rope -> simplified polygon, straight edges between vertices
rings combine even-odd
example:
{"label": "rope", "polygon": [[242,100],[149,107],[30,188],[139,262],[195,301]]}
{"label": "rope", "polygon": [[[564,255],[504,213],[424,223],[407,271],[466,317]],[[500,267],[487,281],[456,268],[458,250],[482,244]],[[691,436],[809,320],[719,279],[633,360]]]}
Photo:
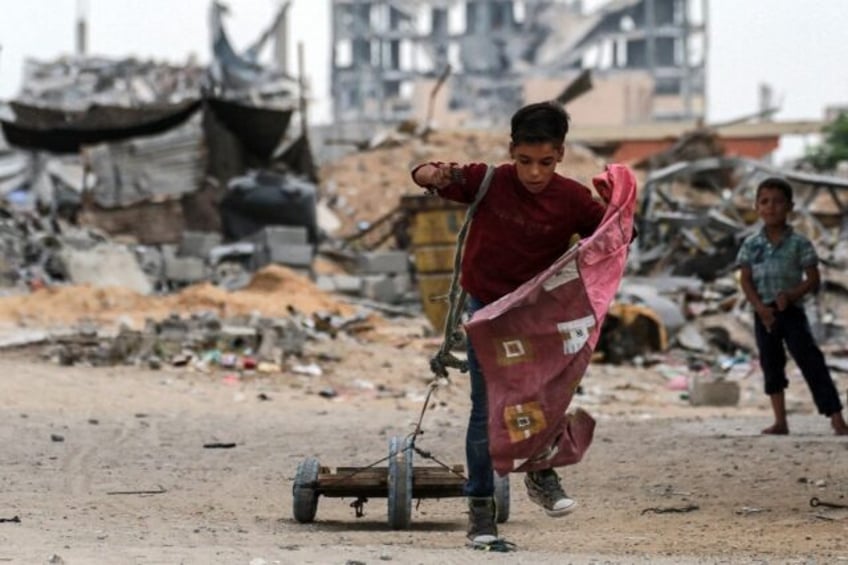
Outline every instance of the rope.
{"label": "rope", "polygon": [[[454,257],[454,268],[448,297],[449,308],[444,327],[444,338],[439,350],[430,362],[431,371],[437,376],[429,383],[427,393],[417,422],[413,431],[407,435],[408,445],[404,446],[403,451],[414,451],[423,457],[431,460],[458,477],[467,480],[465,475],[456,471],[427,451],[415,447],[416,438],[423,433],[422,428],[423,420],[430,403],[433,393],[448,376],[447,368],[455,368],[463,372],[468,372],[468,362],[455,356],[450,352],[459,340],[459,334],[456,330],[467,299],[467,294],[458,284],[461,267],[462,251],[469,226],[476,210],[489,188],[495,170],[494,166],[489,165],[474,200],[467,210],[463,224],[458,232],[456,249]],[[332,477],[329,482],[347,480],[390,459],[391,454],[363,467],[358,468],[344,475]]]}
{"label": "rope", "polygon": [[466,236],[472,219],[479,205],[489,188],[496,167],[489,165],[474,200],[467,210],[464,222],[458,233],[453,272],[448,296],[449,308],[445,319],[443,340],[439,350],[430,362],[431,370],[437,378],[448,379],[448,368],[454,368],[464,373],[468,371],[468,362],[458,358],[451,353],[452,349],[459,341],[458,324],[467,299],[467,293],[459,286],[459,278],[461,267],[462,253]]}
{"label": "rope", "polygon": [[[426,396],[420,413],[419,418],[413,431],[404,438],[411,440],[408,445],[405,445],[401,451],[414,451],[426,459],[430,459],[451,473],[465,480],[468,480],[465,475],[456,471],[448,465],[438,459],[429,452],[416,447],[415,442],[417,437],[423,434],[422,428],[423,420],[430,403],[433,393],[439,386],[439,381],[433,381],[428,386],[428,391]],[[343,475],[328,478],[326,482],[335,482],[349,479],[390,459],[393,455],[391,454],[362,467],[357,468]]]}

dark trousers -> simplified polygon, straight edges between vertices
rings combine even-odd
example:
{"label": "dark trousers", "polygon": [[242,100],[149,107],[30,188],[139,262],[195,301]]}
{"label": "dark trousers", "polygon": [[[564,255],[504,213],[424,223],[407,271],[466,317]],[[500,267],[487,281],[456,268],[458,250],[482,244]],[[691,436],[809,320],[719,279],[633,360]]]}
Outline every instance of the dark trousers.
{"label": "dark trousers", "polygon": [[755,314],[755,335],[765,382],[765,394],[770,395],[782,392],[788,385],[785,369],[787,359],[784,347],[784,343],[801,372],[810,390],[819,413],[829,416],[842,410],[840,399],[822,353],[814,339],[805,312],[801,306],[791,305],[783,312],[775,310],[776,320],[771,332],[767,331],[759,316]]}

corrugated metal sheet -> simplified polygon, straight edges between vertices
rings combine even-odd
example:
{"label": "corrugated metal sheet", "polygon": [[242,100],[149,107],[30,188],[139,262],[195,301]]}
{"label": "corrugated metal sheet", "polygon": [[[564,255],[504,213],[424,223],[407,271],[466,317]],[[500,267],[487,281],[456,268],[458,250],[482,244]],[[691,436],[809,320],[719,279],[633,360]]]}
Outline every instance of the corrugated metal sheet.
{"label": "corrugated metal sheet", "polygon": [[130,141],[92,146],[84,148],[84,155],[96,179],[91,189],[94,201],[99,207],[108,208],[125,207],[144,202],[159,202],[180,197],[198,190],[201,184],[205,168],[204,148],[199,118],[195,117],[182,126],[162,135],[136,138]]}

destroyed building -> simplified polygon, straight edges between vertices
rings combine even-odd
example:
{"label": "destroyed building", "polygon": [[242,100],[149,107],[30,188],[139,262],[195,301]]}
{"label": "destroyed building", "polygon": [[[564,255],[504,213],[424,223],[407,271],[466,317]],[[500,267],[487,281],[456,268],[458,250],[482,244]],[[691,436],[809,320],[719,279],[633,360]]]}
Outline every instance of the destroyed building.
{"label": "destroyed building", "polygon": [[[213,245],[248,239],[267,226],[293,226],[303,230],[303,244],[295,255],[299,266],[311,260],[318,237],[314,206],[317,177],[306,129],[303,80],[290,74],[285,65],[285,29],[289,2],[281,5],[269,27],[245,50],[236,49],[229,39],[223,22],[228,9],[220,2],[210,3],[210,41],[214,60],[206,67],[191,60],[182,65],[126,58],[117,59],[89,56],[83,51],[50,61],[27,60],[21,90],[0,116],[4,146],[0,149],[0,211],[8,205],[11,218],[19,214],[43,217],[43,231],[62,246],[69,244],[70,225],[96,231],[117,241],[143,246],[145,272],[168,270],[161,263],[173,265],[179,285],[201,280],[208,276],[207,253]],[[170,251],[185,251],[187,239],[198,240],[204,241],[190,247],[204,251],[192,267]],[[270,205],[285,203],[287,198],[299,213],[269,214]],[[260,54],[273,38],[275,42],[274,61],[262,61]],[[69,274],[47,268],[40,278],[51,280]],[[253,263],[264,251],[259,241],[246,241],[258,248]],[[163,252],[154,260],[148,260],[151,250]]]}
{"label": "destroyed building", "polygon": [[[706,102],[707,17],[704,0],[610,0],[593,11],[584,10],[584,2],[577,0],[332,0],[332,88],[336,124],[370,123],[381,124],[431,116],[436,123],[493,126],[493,120],[504,120],[523,102],[575,96],[566,87],[588,69],[592,74],[592,93],[569,105],[569,109],[581,116],[581,123],[592,125],[625,125],[661,120],[693,120],[704,117]],[[429,100],[432,89],[447,72],[451,75],[437,101]]]}

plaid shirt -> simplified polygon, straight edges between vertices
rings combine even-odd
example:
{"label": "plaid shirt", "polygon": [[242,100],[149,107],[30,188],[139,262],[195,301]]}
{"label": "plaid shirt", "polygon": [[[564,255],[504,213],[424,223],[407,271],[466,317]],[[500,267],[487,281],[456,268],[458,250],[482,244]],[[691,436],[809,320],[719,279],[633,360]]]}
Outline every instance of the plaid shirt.
{"label": "plaid shirt", "polygon": [[802,282],[805,269],[818,264],[818,257],[810,240],[788,226],[783,236],[776,244],[771,244],[763,229],[745,239],[737,256],[737,266],[742,267],[746,266],[751,267],[754,285],[762,301],[767,304],[775,302],[778,294],[794,287]]}

